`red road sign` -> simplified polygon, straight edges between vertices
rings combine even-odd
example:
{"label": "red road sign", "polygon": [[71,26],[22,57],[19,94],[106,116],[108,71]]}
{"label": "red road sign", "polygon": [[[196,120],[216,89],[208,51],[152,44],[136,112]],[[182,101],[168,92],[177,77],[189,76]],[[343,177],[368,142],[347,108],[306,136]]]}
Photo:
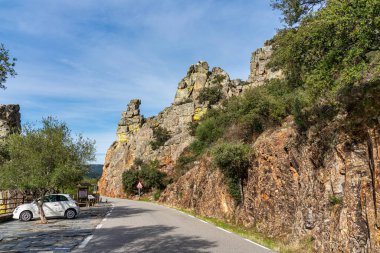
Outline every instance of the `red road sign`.
{"label": "red road sign", "polygon": [[136,188],[141,189],[143,188],[143,186],[141,182],[139,181],[137,185],[136,184]]}

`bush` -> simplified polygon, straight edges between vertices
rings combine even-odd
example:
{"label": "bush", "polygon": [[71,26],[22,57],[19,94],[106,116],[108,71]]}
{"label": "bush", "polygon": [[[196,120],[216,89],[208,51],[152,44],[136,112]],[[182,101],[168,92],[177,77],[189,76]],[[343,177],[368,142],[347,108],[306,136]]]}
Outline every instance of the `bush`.
{"label": "bush", "polygon": [[191,136],[195,136],[197,127],[198,127],[199,123],[198,121],[193,121],[188,124],[188,129]]}
{"label": "bush", "polygon": [[[295,25],[298,27],[289,27],[280,31],[271,41],[273,52],[269,66],[283,71],[285,81],[295,94],[298,94],[301,99],[294,104],[295,121],[301,130],[306,130],[309,126],[321,123],[326,123],[337,115],[338,111],[346,109],[344,104],[340,103],[342,92],[365,85],[380,79],[379,55],[380,45],[380,38],[378,30],[380,23],[380,2],[364,0],[330,1],[320,0],[303,2],[304,6],[297,4],[290,4],[291,1],[275,0],[274,7],[280,9],[283,13],[286,21],[291,25]],[[317,2],[324,2],[324,7],[317,10],[313,4]],[[376,117],[376,112],[372,114],[365,114],[368,119]],[[355,96],[349,96],[348,100],[355,99]],[[305,10],[312,11],[307,16]]]}
{"label": "bush", "polygon": [[238,204],[242,202],[243,198],[242,194],[243,180],[247,178],[248,173],[249,161],[249,146],[244,144],[239,144],[223,143],[216,146],[212,151],[213,158],[215,163],[221,170],[227,179],[227,182],[231,196],[233,197]]}
{"label": "bush", "polygon": [[153,199],[156,201],[160,198],[162,191],[159,189],[155,191],[153,195]]}
{"label": "bush", "polygon": [[159,126],[153,129],[153,136],[154,140],[150,142],[150,144],[153,150],[155,150],[164,145],[166,141],[170,139],[171,137],[170,132],[166,129],[160,126]]}
{"label": "bush", "polygon": [[208,101],[210,105],[213,105],[217,103],[225,97],[223,96],[220,85],[215,87],[208,88],[203,88],[200,92],[198,99],[199,99],[199,102],[203,103]]}
{"label": "bush", "polygon": [[341,196],[334,195],[330,195],[329,198],[329,200],[330,204],[334,206],[334,205],[338,205],[342,203],[343,199]]}
{"label": "bush", "polygon": [[217,75],[213,78],[215,79],[212,81],[214,84],[221,84],[221,81],[222,83],[225,79],[227,77],[223,75]]}
{"label": "bush", "polygon": [[135,194],[139,191],[136,187],[140,179],[146,191],[151,191],[152,189],[161,190],[165,188],[167,184],[166,173],[159,171],[159,161],[153,161],[145,163],[140,163],[141,159],[136,159],[134,163],[131,168],[123,173],[122,177],[124,189],[126,193],[131,194]]}
{"label": "bush", "polygon": [[[209,110],[202,121],[198,125],[195,130],[195,134],[196,140],[190,145],[190,149],[194,154],[199,155],[203,153],[205,149],[220,139],[223,138],[224,134],[228,133],[227,129],[233,125],[242,131],[246,137],[255,133],[260,133],[270,126],[279,125],[282,119],[288,115],[291,110],[291,103],[292,95],[290,91],[282,81],[275,80],[264,86],[254,88],[245,92],[241,97],[234,97],[230,99],[223,104],[223,108]],[[250,138],[244,138],[246,141]]]}

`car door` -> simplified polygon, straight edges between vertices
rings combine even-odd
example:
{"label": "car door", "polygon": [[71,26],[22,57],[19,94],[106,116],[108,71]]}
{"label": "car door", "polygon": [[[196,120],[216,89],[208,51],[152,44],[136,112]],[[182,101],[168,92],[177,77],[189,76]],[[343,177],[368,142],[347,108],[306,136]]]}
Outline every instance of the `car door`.
{"label": "car door", "polygon": [[56,195],[57,199],[57,205],[55,205],[55,210],[58,214],[60,216],[64,216],[65,212],[69,207],[68,198],[62,195]]}
{"label": "car door", "polygon": [[44,197],[44,202],[43,207],[45,214],[46,217],[49,217],[56,216],[54,209],[54,204],[56,201],[56,199],[54,195],[49,195]]}

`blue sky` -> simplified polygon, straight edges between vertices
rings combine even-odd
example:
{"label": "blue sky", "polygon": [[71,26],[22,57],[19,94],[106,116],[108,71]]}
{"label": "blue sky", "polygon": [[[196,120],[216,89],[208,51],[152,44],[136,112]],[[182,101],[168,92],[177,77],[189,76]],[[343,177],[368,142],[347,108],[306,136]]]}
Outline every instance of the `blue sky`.
{"label": "blue sky", "polygon": [[115,139],[115,133],[120,116],[130,99],[138,98],[142,99],[141,112],[146,116],[153,116],[172,103],[178,83],[185,75],[189,66],[200,60],[206,60],[211,67],[218,66],[227,71],[232,78],[248,79],[251,52],[262,46],[264,42],[275,34],[277,28],[281,28],[279,15],[271,9],[269,0],[191,0],[102,0],[0,0],[0,40],[17,60],[16,70],[18,74],[15,78],[8,79],[5,91],[0,90],[0,104],[16,103],[21,105],[22,123],[40,121],[42,117],[53,116],[66,122],[74,133],[81,133],[86,137],[96,140],[97,152],[97,163],[103,163],[106,150]]}

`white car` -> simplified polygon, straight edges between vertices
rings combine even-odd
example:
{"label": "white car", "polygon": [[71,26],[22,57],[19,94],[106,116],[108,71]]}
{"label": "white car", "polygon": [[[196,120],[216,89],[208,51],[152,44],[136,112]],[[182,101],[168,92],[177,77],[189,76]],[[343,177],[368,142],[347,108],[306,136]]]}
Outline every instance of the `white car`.
{"label": "white car", "polygon": [[[78,215],[80,211],[79,207],[73,199],[67,194],[52,194],[44,197],[44,202],[43,207],[46,217],[64,217],[68,219],[74,219]],[[28,204],[23,204],[19,206],[14,210],[13,215],[13,219],[18,219],[22,221],[29,221],[35,218],[39,218],[37,202],[33,202]]]}

